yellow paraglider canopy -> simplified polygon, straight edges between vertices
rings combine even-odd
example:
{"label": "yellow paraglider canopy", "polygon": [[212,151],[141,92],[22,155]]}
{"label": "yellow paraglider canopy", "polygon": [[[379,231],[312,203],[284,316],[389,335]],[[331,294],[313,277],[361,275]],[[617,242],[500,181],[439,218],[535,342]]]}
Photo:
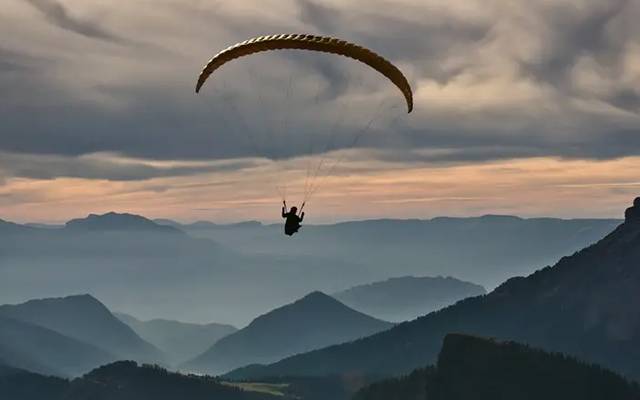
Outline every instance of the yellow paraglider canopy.
{"label": "yellow paraglider canopy", "polygon": [[389,61],[367,48],[336,38],[303,34],[279,34],[281,35],[260,36],[234,45],[220,52],[209,61],[198,78],[196,89],[197,94],[211,74],[225,64],[235,59],[261,52],[274,50],[295,49],[323,52],[349,57],[359,61],[371,67],[389,79],[393,84],[399,88],[405,98],[409,114],[413,109],[413,95],[411,87],[407,79],[399,69]]}

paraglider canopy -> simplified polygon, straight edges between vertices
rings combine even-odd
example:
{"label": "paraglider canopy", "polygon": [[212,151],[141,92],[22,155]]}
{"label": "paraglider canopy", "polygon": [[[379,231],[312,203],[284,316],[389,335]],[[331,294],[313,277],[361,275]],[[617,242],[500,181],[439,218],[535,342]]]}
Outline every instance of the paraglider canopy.
{"label": "paraglider canopy", "polygon": [[235,59],[253,54],[267,51],[289,49],[296,49],[323,52],[349,57],[359,61],[371,67],[389,79],[402,93],[406,101],[409,114],[413,109],[413,95],[411,87],[407,79],[399,69],[389,61],[369,49],[337,38],[304,34],[282,34],[256,37],[232,46],[220,52],[211,59],[204,68],[198,79],[195,92],[198,93],[211,74],[225,64]]}

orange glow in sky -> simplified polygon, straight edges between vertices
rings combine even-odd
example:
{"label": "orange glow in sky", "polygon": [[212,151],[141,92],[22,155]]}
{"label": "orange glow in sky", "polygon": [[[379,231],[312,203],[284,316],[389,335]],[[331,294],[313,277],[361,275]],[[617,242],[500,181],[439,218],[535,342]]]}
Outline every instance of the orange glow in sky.
{"label": "orange glow in sky", "polygon": [[[610,161],[589,161],[540,158],[499,161],[477,164],[442,166],[417,165],[411,166],[372,162],[346,164],[342,172],[326,179],[307,207],[309,223],[326,223],[349,219],[382,218],[428,218],[438,216],[467,216],[489,214],[506,214],[524,216],[584,217],[621,217],[621,211],[640,190],[640,156]],[[291,167],[290,173],[276,172],[269,165],[245,171],[209,174],[189,177],[152,179],[142,182],[117,182],[62,178],[51,180],[11,179],[0,190],[3,218],[16,221],[62,222],[72,218],[111,211],[136,213],[155,218],[164,217],[185,221],[206,220],[228,222],[253,219],[267,221],[278,221],[280,200],[276,187],[285,176],[289,181],[290,205],[300,201],[305,175]],[[343,174],[347,168],[356,172]]]}

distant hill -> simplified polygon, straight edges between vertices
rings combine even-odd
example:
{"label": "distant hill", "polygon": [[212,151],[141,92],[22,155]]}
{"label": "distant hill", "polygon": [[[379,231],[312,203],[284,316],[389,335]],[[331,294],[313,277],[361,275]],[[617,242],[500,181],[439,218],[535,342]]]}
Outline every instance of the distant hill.
{"label": "distant hill", "polygon": [[283,399],[283,397],[261,393],[245,391],[222,383],[210,377],[187,376],[169,372],[161,368],[152,366],[138,366],[135,362],[121,361],[95,369],[82,377],[72,381],[56,378],[51,378],[18,370],[0,370],[0,394],[2,399],[13,400],[153,400],[210,400],[214,399],[235,400],[292,400],[292,398]]}
{"label": "distant hill", "polygon": [[453,334],[446,337],[438,359],[437,367],[417,370],[405,377],[375,383],[361,390],[354,396],[354,400],[400,400],[413,399],[436,400],[486,400],[503,399],[536,400],[542,399],[551,400],[579,399],[586,400],[640,400],[640,387],[609,371],[598,366],[585,364],[560,354],[551,354],[512,342],[501,342],[463,335]]}
{"label": "distant hill", "polygon": [[0,316],[11,318],[46,328],[71,338],[93,345],[119,357],[149,362],[159,362],[163,360],[163,355],[158,349],[143,340],[128,326],[115,317],[104,305],[90,295],[62,297],[38,300],[33,300],[17,305],[6,305],[0,306]]}
{"label": "distant hill", "polygon": [[115,356],[97,347],[66,336],[49,329],[25,322],[0,316],[0,360],[7,366],[41,373],[46,375],[77,376],[97,366],[116,360]]}
{"label": "distant hill", "polygon": [[217,374],[248,364],[272,362],[290,355],[356,339],[390,328],[392,324],[369,316],[351,309],[333,298],[320,292],[314,292],[297,301],[274,310],[257,318],[246,327],[220,340],[204,353],[183,366],[186,370]]}
{"label": "distant hill", "polygon": [[64,257],[71,260],[81,257],[94,257],[107,256],[114,258],[147,256],[154,257],[189,252],[201,253],[207,249],[216,249],[215,245],[209,241],[193,239],[177,228],[160,225],[144,217],[130,214],[120,214],[111,212],[103,215],[92,214],[85,218],[71,220],[62,227],[56,229],[22,225],[5,222],[0,222],[0,251],[7,257],[18,257],[30,259],[46,258],[51,261],[57,257]]}
{"label": "distant hill", "polygon": [[389,321],[400,322],[413,319],[452,304],[465,298],[486,294],[486,290],[481,286],[449,277],[406,277],[391,278],[387,280],[359,286],[334,294],[333,297],[352,308],[378,318]]}
{"label": "distant hill", "polygon": [[133,231],[178,234],[183,233],[177,228],[158,224],[148,219],[141,216],[130,214],[122,214],[112,212],[102,215],[91,214],[85,218],[71,220],[65,224],[66,229],[86,231]]}
{"label": "distant hill", "polygon": [[163,351],[167,356],[169,364],[176,365],[191,359],[201,354],[220,339],[237,331],[234,326],[214,323],[206,324],[194,324],[162,319],[155,319],[147,321],[142,321],[123,313],[114,314],[122,321],[129,325],[139,336]]}
{"label": "distant hill", "polygon": [[458,332],[521,342],[547,350],[566,353],[587,361],[597,363],[636,379],[640,378],[640,313],[640,242],[640,199],[637,199],[624,224],[596,244],[562,260],[553,267],[547,267],[527,277],[510,279],[488,295],[464,300],[452,306],[413,321],[401,324],[387,331],[359,340],[291,357],[266,367],[252,367],[239,372],[236,376],[321,375],[359,372],[367,374],[400,374],[430,363],[435,363],[441,341],[447,333]]}

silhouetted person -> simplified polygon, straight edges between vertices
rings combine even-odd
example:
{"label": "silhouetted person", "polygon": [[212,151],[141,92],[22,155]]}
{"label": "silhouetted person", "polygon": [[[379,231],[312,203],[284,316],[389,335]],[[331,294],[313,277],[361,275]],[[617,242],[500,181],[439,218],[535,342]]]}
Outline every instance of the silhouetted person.
{"label": "silhouetted person", "polygon": [[305,213],[303,211],[299,217],[297,214],[297,207],[292,207],[288,213],[286,210],[287,207],[285,202],[283,200],[282,217],[286,219],[285,226],[284,230],[286,235],[291,236],[296,233],[297,233],[301,226],[301,222],[303,221]]}

